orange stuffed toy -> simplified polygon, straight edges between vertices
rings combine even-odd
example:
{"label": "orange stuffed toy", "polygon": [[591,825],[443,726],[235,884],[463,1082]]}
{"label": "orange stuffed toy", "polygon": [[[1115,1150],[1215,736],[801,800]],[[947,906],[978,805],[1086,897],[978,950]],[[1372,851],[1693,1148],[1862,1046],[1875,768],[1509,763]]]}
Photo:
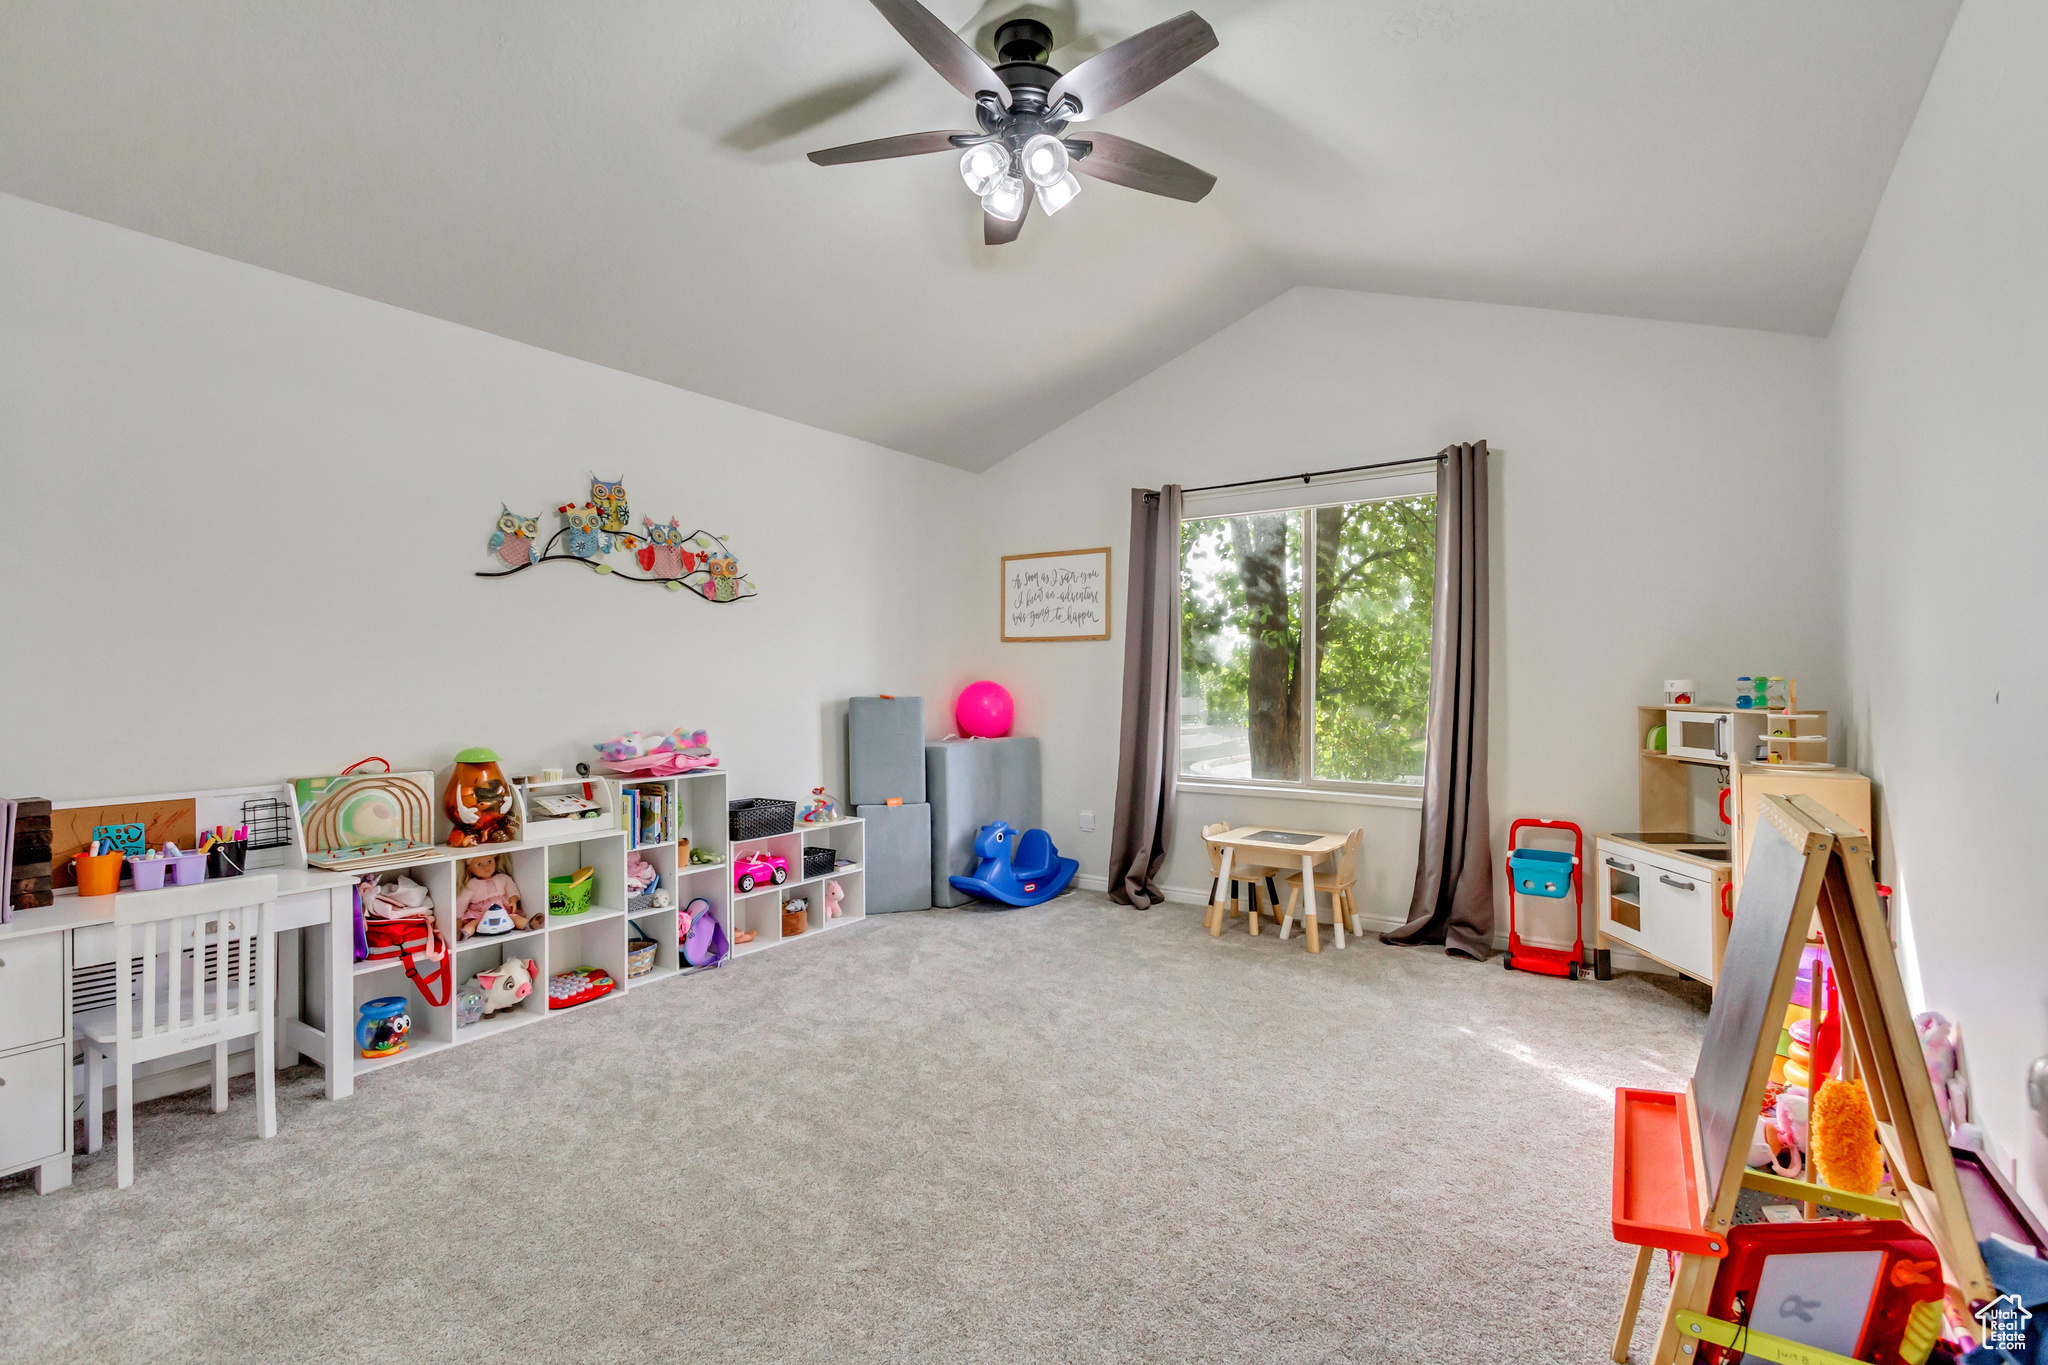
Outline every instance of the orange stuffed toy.
{"label": "orange stuffed toy", "polygon": [[1826,1080],[1812,1100],[1810,1119],[1811,1147],[1817,1179],[1830,1187],[1860,1194],[1873,1194],[1878,1190],[1884,1175],[1883,1155],[1877,1139],[1874,1115],[1862,1081]]}

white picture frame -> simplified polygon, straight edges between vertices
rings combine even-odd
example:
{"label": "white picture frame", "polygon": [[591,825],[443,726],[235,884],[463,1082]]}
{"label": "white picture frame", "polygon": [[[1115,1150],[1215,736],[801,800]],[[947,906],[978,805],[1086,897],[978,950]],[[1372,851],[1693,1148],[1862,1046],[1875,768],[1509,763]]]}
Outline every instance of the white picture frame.
{"label": "white picture frame", "polygon": [[1005,556],[1001,559],[1000,629],[1003,642],[1058,642],[1104,640],[1111,638],[1110,599],[1111,547],[1096,548]]}

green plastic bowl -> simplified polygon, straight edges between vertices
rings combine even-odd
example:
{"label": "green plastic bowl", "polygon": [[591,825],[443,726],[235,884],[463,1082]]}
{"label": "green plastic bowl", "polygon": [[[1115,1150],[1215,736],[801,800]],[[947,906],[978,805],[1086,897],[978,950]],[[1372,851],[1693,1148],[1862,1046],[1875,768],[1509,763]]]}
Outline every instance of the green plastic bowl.
{"label": "green plastic bowl", "polygon": [[595,877],[588,878],[579,884],[571,885],[572,876],[566,875],[549,878],[549,908],[551,912],[563,915],[574,915],[588,911],[591,906],[595,885]]}

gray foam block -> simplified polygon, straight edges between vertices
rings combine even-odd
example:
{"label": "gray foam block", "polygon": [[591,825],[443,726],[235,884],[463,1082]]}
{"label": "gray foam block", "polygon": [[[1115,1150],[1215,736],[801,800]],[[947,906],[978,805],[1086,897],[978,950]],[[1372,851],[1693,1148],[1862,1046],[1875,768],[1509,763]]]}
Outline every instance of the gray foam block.
{"label": "gray foam block", "polygon": [[866,821],[865,835],[866,914],[931,909],[931,810],[927,803],[897,805],[875,804],[857,806],[857,814]]}
{"label": "gray foam block", "polygon": [[892,799],[922,806],[927,800],[924,754],[924,705],[921,697],[878,697],[851,697],[848,706],[848,799],[853,806],[881,805]]}
{"label": "gray foam block", "polygon": [[956,906],[974,898],[951,887],[949,876],[971,874],[978,863],[972,845],[981,826],[1002,819],[1021,831],[1039,826],[1042,818],[1040,749],[1035,736],[988,740],[946,741],[927,744],[924,750],[932,823],[931,899],[938,906]]}

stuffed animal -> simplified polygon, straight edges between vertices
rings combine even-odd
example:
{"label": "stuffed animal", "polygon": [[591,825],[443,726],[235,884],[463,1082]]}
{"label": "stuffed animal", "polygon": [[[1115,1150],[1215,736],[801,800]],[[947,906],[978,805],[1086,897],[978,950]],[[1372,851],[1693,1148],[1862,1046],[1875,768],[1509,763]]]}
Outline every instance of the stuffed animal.
{"label": "stuffed animal", "polygon": [[1811,1108],[1812,1154],[1819,1183],[1860,1194],[1874,1194],[1883,1178],[1882,1152],[1876,1136],[1876,1122],[1862,1081],[1827,1080],[1814,1097]]}
{"label": "stuffed animal", "polygon": [[828,881],[825,890],[824,899],[828,919],[842,916],[842,904],[844,897],[844,890],[837,881]]}
{"label": "stuffed animal", "polygon": [[1938,1107],[1947,1130],[1951,1133],[1972,1121],[1967,1083],[1962,1073],[1958,1033],[1953,1023],[1941,1014],[1929,1011],[1915,1016],[1915,1023]]}
{"label": "stuffed animal", "polygon": [[611,763],[645,757],[656,750],[639,730],[634,730],[611,740],[593,746],[604,761]]}
{"label": "stuffed animal", "polygon": [[512,1007],[532,994],[534,978],[539,974],[535,960],[507,959],[497,967],[477,974],[463,989],[476,992],[483,997],[483,1014],[487,1016]]}

